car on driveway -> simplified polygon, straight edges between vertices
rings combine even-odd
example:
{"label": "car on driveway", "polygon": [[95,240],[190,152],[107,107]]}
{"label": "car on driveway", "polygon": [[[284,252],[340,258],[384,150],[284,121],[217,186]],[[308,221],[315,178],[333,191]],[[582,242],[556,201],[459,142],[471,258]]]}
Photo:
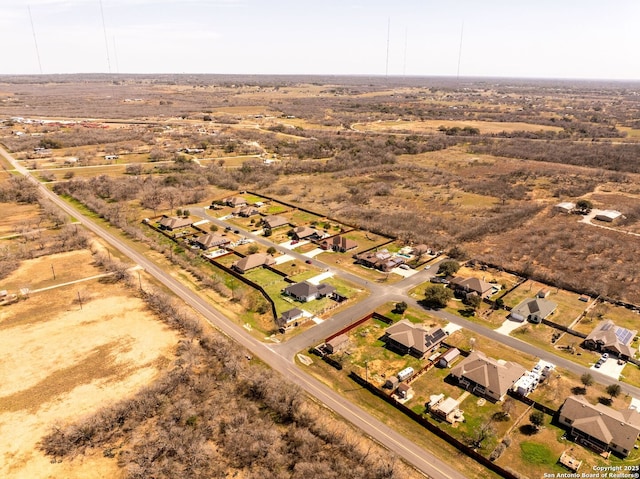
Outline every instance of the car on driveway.
{"label": "car on driveway", "polygon": [[599,360],[595,363],[594,367],[596,368],[600,368],[604,362],[605,361]]}
{"label": "car on driveway", "polygon": [[605,361],[607,360],[609,356],[606,352],[602,354],[601,359]]}

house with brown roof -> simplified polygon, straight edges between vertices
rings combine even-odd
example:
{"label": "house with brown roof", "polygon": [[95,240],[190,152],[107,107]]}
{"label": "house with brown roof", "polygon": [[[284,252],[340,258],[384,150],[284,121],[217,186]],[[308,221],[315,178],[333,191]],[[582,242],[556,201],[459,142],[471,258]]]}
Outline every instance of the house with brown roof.
{"label": "house with brown roof", "polygon": [[218,247],[226,245],[230,243],[229,237],[213,234],[206,234],[199,237],[194,240],[194,244],[200,248],[206,250],[214,247]]}
{"label": "house with brown roof", "polygon": [[226,204],[228,206],[236,208],[237,207],[246,206],[247,202],[245,198],[238,196],[234,196],[236,197],[230,197],[225,199],[224,201]]}
{"label": "house with brown roof", "polygon": [[193,221],[188,217],[171,217],[164,215],[158,222],[159,228],[171,231],[181,228],[187,227],[192,225]]}
{"label": "house with brown roof", "polygon": [[283,217],[274,215],[270,215],[263,218],[262,223],[265,228],[272,229],[288,225],[289,223],[287,219]]}
{"label": "house with brown roof", "polygon": [[345,252],[354,249],[358,247],[358,243],[354,240],[347,238],[343,236],[338,235],[330,238],[325,239],[320,243],[320,247],[325,250],[332,250],[338,252]]}
{"label": "house with brown roof", "polygon": [[569,396],[559,411],[559,423],[568,428],[568,435],[576,442],[586,446],[598,452],[605,452],[612,451],[624,457],[628,456],[633,448],[640,433],[640,414],[635,410],[629,409],[622,411],[618,411],[599,403],[595,405],[590,404],[584,397],[576,396]]}
{"label": "house with brown roof", "polygon": [[258,267],[265,266],[270,266],[275,264],[275,259],[271,255],[262,253],[255,253],[247,256],[237,261],[232,264],[232,268],[239,272],[244,274],[245,272]]}
{"label": "house with brown roof", "polygon": [[392,255],[386,248],[378,251],[371,251],[365,252],[355,255],[356,263],[361,264],[367,267],[377,269],[384,272],[388,272],[400,265],[405,263],[406,258],[399,256]]}
{"label": "house with brown roof", "polygon": [[496,289],[499,289],[499,286],[474,277],[468,278],[464,278],[456,275],[450,282],[451,287],[457,292],[466,294],[473,293],[477,294],[482,298],[487,298],[495,293]]}
{"label": "house with brown roof", "polygon": [[585,338],[584,343],[585,348],[597,351],[613,353],[618,356],[629,358],[635,357],[636,350],[630,346],[637,333],[637,330],[630,330],[615,325],[612,320],[606,320],[602,322]]}
{"label": "house with brown roof", "polygon": [[341,334],[331,339],[325,343],[325,349],[329,354],[333,354],[347,349],[349,345],[349,337],[345,334]]}
{"label": "house with brown roof", "polygon": [[234,210],[234,215],[247,218],[253,216],[258,215],[259,213],[258,209],[252,206],[242,206],[244,207],[239,207]]}
{"label": "house with brown roof", "polygon": [[293,238],[297,240],[309,240],[320,239],[323,235],[321,232],[313,228],[305,226],[300,226],[293,229]]}
{"label": "house with brown roof", "polygon": [[501,401],[514,383],[527,372],[525,368],[517,363],[501,361],[490,358],[480,351],[472,351],[470,355],[457,365],[451,369],[451,376],[457,380],[459,385],[477,395],[485,397],[493,401]]}
{"label": "house with brown roof", "polygon": [[303,302],[307,302],[324,297],[330,296],[335,293],[336,289],[331,285],[324,283],[320,283],[319,285],[315,285],[306,281],[296,283],[284,288],[283,293],[294,298],[298,301]]}
{"label": "house with brown roof", "polygon": [[403,319],[388,328],[381,339],[385,344],[387,348],[403,355],[408,354],[420,359],[424,358],[427,354],[436,349],[447,336],[443,329],[439,327],[427,329],[420,325],[417,325],[405,319]]}

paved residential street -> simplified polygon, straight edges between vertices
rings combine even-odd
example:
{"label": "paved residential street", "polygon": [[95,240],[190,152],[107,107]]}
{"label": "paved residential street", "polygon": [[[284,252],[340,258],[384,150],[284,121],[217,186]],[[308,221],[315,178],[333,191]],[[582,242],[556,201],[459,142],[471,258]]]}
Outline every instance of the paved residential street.
{"label": "paved residential street", "polygon": [[[231,337],[289,380],[293,382],[334,411],[350,421],[369,435],[430,477],[437,478],[463,478],[464,476],[440,460],[409,441],[362,409],[350,403],[330,388],[306,374],[293,361],[295,354],[319,343],[327,337],[354,322],[385,303],[403,301],[415,308],[423,308],[416,299],[408,296],[407,292],[436,274],[440,260],[435,260],[430,269],[422,269],[394,284],[372,282],[288,248],[285,253],[298,261],[308,260],[322,271],[348,281],[370,292],[367,297],[324,321],[279,344],[265,344],[252,337],[240,326],[225,317],[223,313],[165,272],[142,254],[130,247],[107,229],[98,225],[62,200],[32,177],[29,171],[20,165],[4,150],[0,148],[0,153],[10,161],[18,172],[32,179],[39,187],[41,192],[64,211],[75,218],[89,230],[109,243],[127,256],[206,318],[209,323]],[[474,332],[480,338],[490,339],[527,354],[538,357],[579,375],[588,371],[596,381],[606,385],[614,383],[620,384],[622,391],[640,399],[640,388],[619,382],[610,376],[588,368],[504,334],[445,311],[431,310],[429,314]],[[234,226],[244,236],[264,246],[275,246],[283,253],[283,247],[274,244],[266,238]],[[229,224],[213,217],[203,208],[192,208],[192,214],[206,219],[224,229]]]}

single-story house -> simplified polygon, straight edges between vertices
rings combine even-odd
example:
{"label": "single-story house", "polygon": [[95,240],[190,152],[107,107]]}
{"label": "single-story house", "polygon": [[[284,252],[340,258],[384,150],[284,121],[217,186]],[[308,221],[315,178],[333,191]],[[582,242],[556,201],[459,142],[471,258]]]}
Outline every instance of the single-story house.
{"label": "single-story house", "polygon": [[354,240],[349,239],[343,236],[338,235],[324,240],[320,243],[320,247],[325,250],[332,250],[338,252],[345,252],[354,249],[358,247],[358,243]]}
{"label": "single-story house", "polygon": [[612,210],[600,210],[602,211],[598,211],[594,218],[597,220],[608,222],[612,222],[621,216],[622,216],[622,213],[618,211]]}
{"label": "single-story house", "polygon": [[284,327],[285,328],[303,317],[304,313],[303,311],[297,308],[294,308],[289,310],[282,313],[280,317],[276,320],[276,324],[280,327]]}
{"label": "single-story house", "polygon": [[412,254],[419,257],[425,254],[431,254],[431,250],[427,245],[423,244],[419,244],[412,247]]}
{"label": "single-story house", "polygon": [[563,202],[556,204],[554,207],[555,211],[557,211],[563,213],[567,213],[567,214],[572,212],[576,206],[576,204],[572,202]]}
{"label": "single-story house", "polygon": [[210,248],[216,247],[223,246],[230,243],[229,237],[213,234],[206,234],[199,237],[194,240],[194,244],[202,249],[206,250]]}
{"label": "single-story house", "polygon": [[329,354],[333,354],[345,350],[349,345],[349,337],[345,334],[341,334],[331,339],[325,343],[325,349]]}
{"label": "single-story house", "polygon": [[435,327],[428,330],[405,319],[403,319],[388,328],[381,340],[385,343],[386,347],[401,354],[409,354],[420,359],[424,358],[427,354],[437,348],[447,335],[441,327]]}
{"label": "single-story house", "polygon": [[237,261],[232,264],[232,268],[241,273],[244,273],[254,268],[267,265],[268,266],[275,264],[275,259],[271,255],[262,253],[255,253],[247,256]]}
{"label": "single-story house", "polygon": [[306,226],[300,226],[293,229],[293,238],[297,240],[309,240],[320,239],[324,234],[317,230]]}
{"label": "single-story house", "polygon": [[474,277],[468,278],[457,276],[450,281],[450,285],[455,291],[467,294],[470,293],[475,293],[482,298],[486,298],[495,293],[499,286]]}
{"label": "single-story house", "polygon": [[472,351],[470,355],[457,365],[451,369],[451,376],[457,380],[459,385],[477,395],[483,396],[493,401],[498,401],[502,400],[508,391],[513,386],[516,381],[526,373],[526,369],[517,363],[511,362],[499,361],[488,357],[480,351]]}
{"label": "single-story house", "polygon": [[533,323],[539,324],[556,310],[557,304],[549,300],[537,297],[535,298],[529,298],[524,300],[511,310],[509,317],[516,321],[522,321],[527,320]]}
{"label": "single-story house", "polygon": [[320,298],[333,295],[336,291],[335,287],[325,283],[320,283],[319,285],[315,285],[306,281],[303,281],[284,288],[283,293],[294,298],[298,301],[303,302],[308,302]]}
{"label": "single-story house", "polygon": [[356,262],[365,266],[383,271],[384,272],[388,272],[400,265],[405,263],[406,258],[392,255],[386,248],[379,251],[371,251],[360,253],[355,256]]}
{"label": "single-story house", "polygon": [[239,207],[234,210],[234,215],[248,218],[249,217],[254,216],[259,214],[259,213],[258,209],[252,206],[241,206],[243,207]]}
{"label": "single-story house", "polygon": [[442,368],[446,368],[450,367],[454,360],[460,356],[460,350],[457,348],[451,348],[439,358],[438,362],[438,366]]}
{"label": "single-story house", "polygon": [[158,221],[159,228],[171,231],[181,228],[187,227],[192,225],[193,221],[188,217],[169,217],[165,215]]}
{"label": "single-story house", "polygon": [[279,227],[288,225],[289,223],[287,219],[283,217],[274,215],[270,215],[263,218],[262,223],[265,228],[274,229]]}
{"label": "single-story house", "polygon": [[630,346],[637,333],[637,330],[630,330],[615,325],[612,320],[605,320],[598,325],[584,340],[584,346],[588,349],[604,352],[609,352],[621,357],[634,358],[636,350]]}
{"label": "single-story house", "polygon": [[618,411],[601,404],[592,405],[583,396],[569,396],[559,411],[559,423],[567,427],[569,431],[568,436],[577,442],[591,448],[598,452],[605,452],[612,451],[623,457],[627,457],[633,448],[640,433],[640,413],[631,409]]}
{"label": "single-story house", "polygon": [[247,204],[247,202],[245,198],[237,196],[233,196],[235,197],[230,197],[225,199],[224,201],[227,206],[233,207],[235,208],[248,205]]}

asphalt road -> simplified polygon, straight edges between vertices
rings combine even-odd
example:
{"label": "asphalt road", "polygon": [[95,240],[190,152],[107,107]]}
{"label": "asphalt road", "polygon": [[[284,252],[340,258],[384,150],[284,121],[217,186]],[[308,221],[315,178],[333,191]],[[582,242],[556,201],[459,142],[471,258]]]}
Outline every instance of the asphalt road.
{"label": "asphalt road", "polygon": [[274,348],[255,339],[192,291],[166,273],[152,262],[105,229],[98,225],[58,197],[41,184],[4,149],[0,148],[0,153],[11,162],[16,170],[29,178],[37,184],[43,194],[68,214],[74,217],[86,228],[109,243],[143,268],[158,281],[171,290],[187,304],[202,315],[212,325],[240,344],[275,370],[336,413],[345,418],[365,433],[409,463],[429,477],[435,479],[465,479],[464,475],[454,469],[447,464],[413,443],[359,407],[349,402],[330,388],[313,378],[305,374],[295,365],[290,357],[285,357],[277,352]]}
{"label": "asphalt road", "polygon": [[[321,269],[326,269],[338,276],[369,290],[371,296],[281,344],[265,344],[253,338],[242,328],[231,321],[205,301],[143,256],[118,239],[106,229],[97,225],[63,201],[32,177],[29,171],[17,163],[7,152],[0,148],[0,153],[12,163],[17,171],[32,179],[49,199],[95,234],[101,237],[125,254],[205,317],[210,323],[246,348],[259,358],[334,411],[347,419],[370,436],[432,478],[465,478],[462,474],[406,439],[360,408],[350,403],[322,383],[303,373],[293,362],[294,354],[314,345],[385,303],[404,301],[413,307],[423,308],[416,300],[406,295],[407,291],[432,277],[437,270],[437,261],[430,270],[423,270],[392,285],[371,282],[312,258],[311,263]],[[479,336],[499,342],[522,352],[545,360],[579,375],[588,372],[601,384],[620,384],[622,391],[640,399],[640,389],[575,363],[512,337],[501,334],[479,324],[444,311],[432,310],[430,314],[474,332]],[[234,230],[240,230],[242,235],[266,246],[274,246],[282,251],[282,247],[274,244],[268,239],[232,225]],[[229,224],[208,215],[204,208],[191,208],[192,214],[205,218],[223,228]],[[288,249],[286,253],[304,262],[310,258]]]}

